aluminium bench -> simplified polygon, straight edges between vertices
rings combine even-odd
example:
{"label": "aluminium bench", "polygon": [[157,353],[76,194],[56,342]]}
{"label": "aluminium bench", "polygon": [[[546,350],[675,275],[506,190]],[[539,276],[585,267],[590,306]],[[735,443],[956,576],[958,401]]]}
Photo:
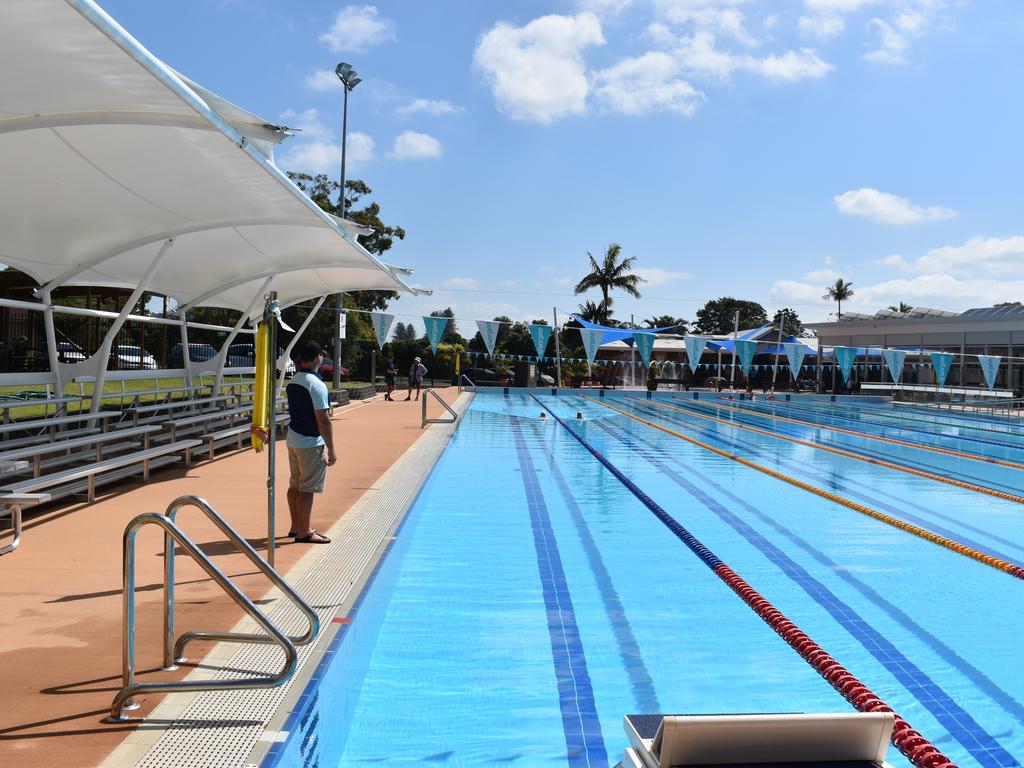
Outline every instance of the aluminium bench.
{"label": "aluminium bench", "polygon": [[190,411],[194,413],[202,413],[211,409],[216,410],[221,405],[231,399],[231,395],[218,395],[209,397],[181,399],[158,403],[136,406],[123,409],[121,413],[130,416],[133,426],[138,426],[142,421],[164,419],[168,415],[164,412]]}
{"label": "aluminium bench", "polygon": [[[209,432],[198,438],[206,443],[209,460],[213,460],[217,444],[233,439],[239,451],[243,448],[243,440],[250,435],[250,423],[234,426],[214,432]],[[287,413],[276,414],[275,419],[279,427],[290,420]]]}
{"label": "aluminium bench", "polygon": [[45,433],[50,441],[55,439],[58,427],[65,427],[69,425],[94,421],[98,423],[100,431],[107,431],[109,420],[117,416],[117,412],[97,412],[78,414],[69,416],[51,417],[0,424],[0,450],[4,447],[9,436],[15,433],[25,431],[31,431],[36,438],[43,437]]}
{"label": "aluminium bench", "polygon": [[148,483],[151,470],[183,459],[186,467],[191,467],[191,450],[202,443],[198,440],[191,439],[174,442],[89,464],[16,482],[0,480],[0,494],[26,494],[46,491],[54,498],[85,492],[89,502],[95,501],[95,486],[129,477],[138,473],[140,464],[143,480]]}
{"label": "aluminium bench", "polygon": [[2,412],[2,423],[11,423],[10,411],[19,408],[44,406],[44,414],[48,411],[49,406],[53,406],[55,410],[55,416],[66,414],[67,406],[72,403],[83,403],[83,398],[79,396],[66,396],[62,397],[49,397],[38,399],[27,399],[6,397],[0,400],[0,412]]}
{"label": "aluminium bench", "polygon": [[[128,429],[85,435],[65,440],[58,440],[11,450],[0,451],[0,462],[25,462],[26,468],[31,470],[34,477],[40,476],[43,470],[83,460],[101,461],[105,458],[104,453],[108,455],[124,450],[137,450],[141,440],[143,450],[150,448],[150,435],[161,430],[156,424]],[[61,453],[65,454],[43,461],[43,456]]]}

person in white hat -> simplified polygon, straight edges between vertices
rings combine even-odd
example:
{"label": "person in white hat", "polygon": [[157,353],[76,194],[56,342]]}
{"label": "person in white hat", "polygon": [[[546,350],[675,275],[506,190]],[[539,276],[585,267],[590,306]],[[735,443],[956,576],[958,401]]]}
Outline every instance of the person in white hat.
{"label": "person in white hat", "polygon": [[427,372],[426,368],[422,363],[420,357],[415,357],[413,362],[409,370],[409,387],[408,394],[405,400],[409,401],[412,397],[413,388],[416,394],[415,400],[419,400],[422,381]]}

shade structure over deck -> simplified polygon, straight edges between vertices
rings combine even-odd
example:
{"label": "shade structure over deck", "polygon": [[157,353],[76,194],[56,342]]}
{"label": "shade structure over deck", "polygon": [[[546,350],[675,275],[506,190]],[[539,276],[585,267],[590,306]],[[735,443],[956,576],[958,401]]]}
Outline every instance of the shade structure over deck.
{"label": "shade structure over deck", "polygon": [[[290,134],[284,129],[235,106],[181,76],[150,53],[91,0],[5,0],[0,5],[0,163],[0,261],[24,271],[45,286],[92,285],[133,288],[148,277],[147,290],[172,296],[181,305],[247,309],[269,275],[283,303],[337,291],[373,289],[411,291],[398,272],[364,250],[354,239],[365,229],[322,212],[273,163],[273,147]],[[165,257],[150,270],[162,248]]]}

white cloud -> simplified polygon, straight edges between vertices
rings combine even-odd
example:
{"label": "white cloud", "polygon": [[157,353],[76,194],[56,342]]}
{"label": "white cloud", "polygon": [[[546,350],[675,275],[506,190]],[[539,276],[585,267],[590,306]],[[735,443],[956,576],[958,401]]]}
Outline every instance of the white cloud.
{"label": "white cloud", "polygon": [[1024,277],[1024,235],[1005,238],[988,238],[976,237],[959,246],[945,246],[931,250],[917,260],[914,265],[917,270],[923,272],[948,272],[972,275],[982,272],[994,275],[1019,275]]}
{"label": "white cloud", "polygon": [[698,32],[691,37],[683,38],[678,54],[682,66],[693,74],[727,81],[735,71],[744,71],[777,82],[794,82],[805,79],[820,79],[829,73],[834,67],[819,56],[815,50],[808,48],[760,57],[747,54],[734,54],[717,48],[715,36],[707,32]]}
{"label": "white cloud", "polygon": [[913,269],[909,262],[900,254],[892,254],[882,259],[882,264],[889,268],[904,272],[911,272]]}
{"label": "white cloud", "polygon": [[305,78],[305,86],[311,90],[322,91],[328,91],[341,88],[341,82],[333,70],[317,70]]}
{"label": "white cloud", "polygon": [[477,279],[470,277],[452,277],[441,282],[440,287],[448,289],[477,290],[480,286]]}
{"label": "white cloud", "polygon": [[605,43],[600,22],[594,13],[586,12],[573,16],[550,15],[538,18],[519,28],[500,21],[481,38],[474,53],[474,66],[484,73],[500,110],[514,119],[547,123],[585,111],[589,85],[582,53],[586,48]]}
{"label": "white cloud", "polygon": [[463,112],[462,107],[456,105],[446,100],[437,100],[418,98],[405,105],[396,109],[395,113],[400,116],[407,116],[414,113],[423,112],[431,115],[438,116],[449,114],[457,114]]}
{"label": "white cloud", "polygon": [[583,11],[589,11],[602,16],[612,16],[619,15],[633,4],[634,0],[577,0],[577,7]]}
{"label": "white cloud", "polygon": [[411,131],[404,131],[396,137],[391,153],[392,156],[398,159],[423,159],[440,157],[442,153],[441,143],[435,138],[427,134]]}
{"label": "white cloud", "polygon": [[650,52],[636,58],[627,59],[594,74],[594,89],[597,96],[613,110],[626,114],[635,115],[659,111],[669,111],[691,116],[704,98],[703,94],[686,81],[674,77],[678,70],[678,65],[670,55],[659,52]]}
{"label": "white cloud", "polygon": [[[284,169],[333,175],[340,167],[340,137],[328,129],[320,119],[317,109],[309,109],[302,112],[288,110],[280,115],[281,122],[302,130],[278,151],[278,165]],[[346,158],[347,166],[354,169],[364,165],[374,158],[374,141],[368,134],[351,130],[347,135]]]}
{"label": "white cloud", "polygon": [[939,206],[922,207],[908,199],[870,188],[863,188],[845,192],[833,198],[839,212],[888,224],[908,224],[949,219],[956,216],[957,212],[951,209]]}
{"label": "white cloud", "polygon": [[338,11],[330,29],[319,36],[318,40],[334,53],[349,52],[363,52],[380,43],[396,39],[394,23],[388,19],[381,17],[376,7],[372,5],[350,5]]}
{"label": "white cloud", "polygon": [[869,6],[878,4],[885,0],[805,0],[805,5],[809,10],[814,11],[830,13],[850,13],[858,11]]}
{"label": "white cloud", "polygon": [[732,39],[746,46],[753,47],[761,42],[747,31],[744,14],[735,6],[743,4],[743,0],[655,0],[655,7],[658,17],[675,25],[692,25],[697,31],[704,31]]}
{"label": "white cloud", "polygon": [[798,26],[801,35],[821,41],[827,41],[840,35],[845,30],[845,23],[842,17],[836,14],[822,13],[799,17]]}
{"label": "white cloud", "polygon": [[644,280],[645,287],[648,288],[663,285],[692,277],[689,273],[684,272],[672,271],[656,267],[634,269],[634,272]]}
{"label": "white cloud", "polygon": [[803,279],[809,281],[824,284],[833,282],[844,275],[832,269],[826,268],[812,271],[806,274]]}

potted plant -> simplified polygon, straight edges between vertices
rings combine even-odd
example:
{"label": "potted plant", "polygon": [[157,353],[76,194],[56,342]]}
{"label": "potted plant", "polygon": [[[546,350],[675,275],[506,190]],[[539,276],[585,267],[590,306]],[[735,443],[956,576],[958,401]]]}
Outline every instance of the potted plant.
{"label": "potted plant", "polygon": [[656,391],[658,386],[658,377],[659,371],[656,363],[652,361],[649,366],[647,372],[647,377],[646,382],[648,391]]}

